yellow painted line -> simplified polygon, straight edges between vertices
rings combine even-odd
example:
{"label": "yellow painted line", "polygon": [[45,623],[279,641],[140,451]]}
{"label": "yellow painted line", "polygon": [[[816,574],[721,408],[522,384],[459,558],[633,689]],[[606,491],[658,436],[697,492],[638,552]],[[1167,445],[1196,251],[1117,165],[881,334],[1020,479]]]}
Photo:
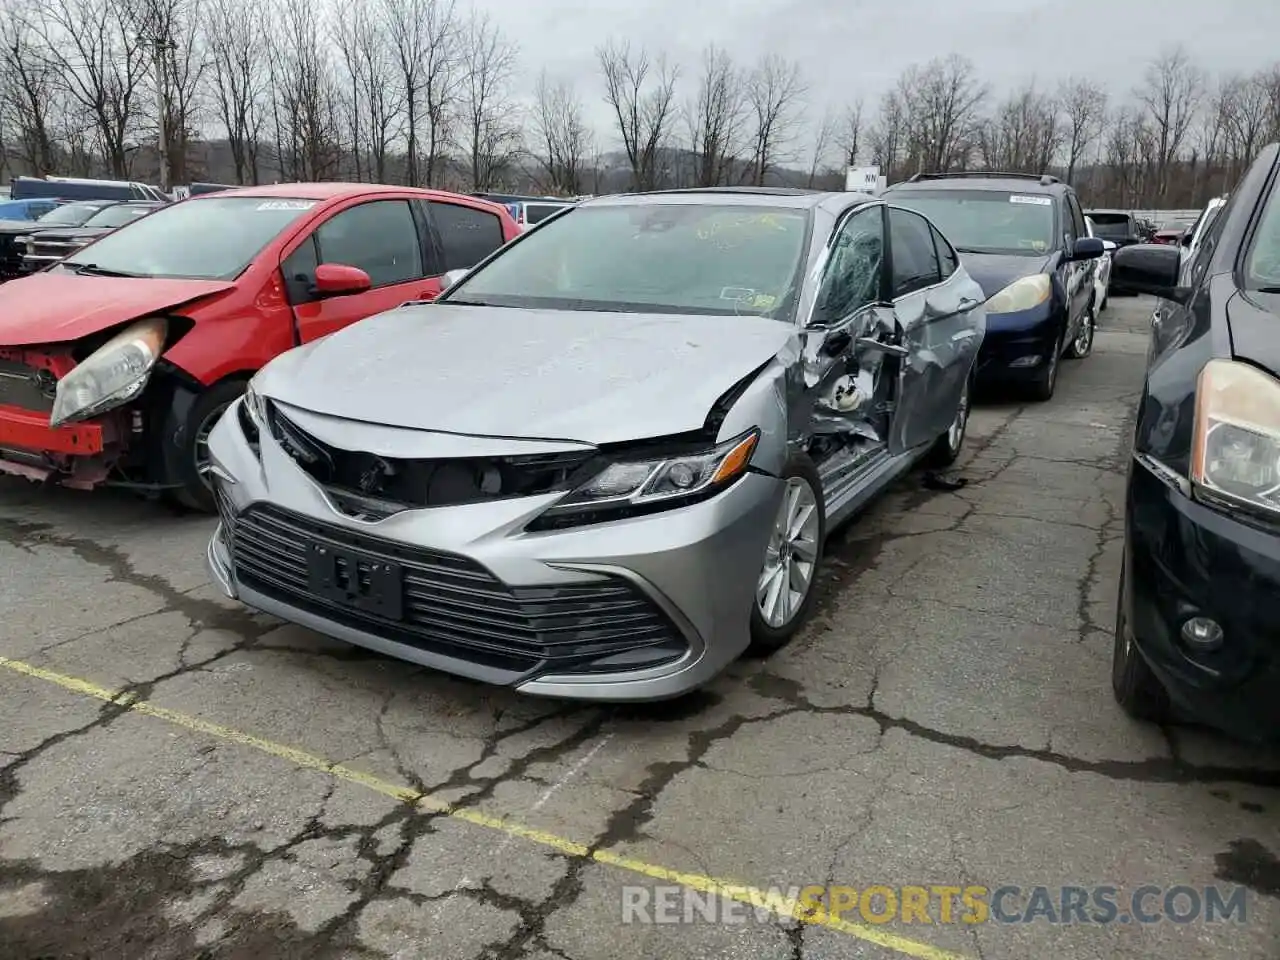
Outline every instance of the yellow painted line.
{"label": "yellow painted line", "polygon": [[131,694],[112,690],[85,680],[0,656],[0,668],[58,686],[71,692],[121,706],[128,711],[169,722],[181,728],[253,749],[309,770],[320,772],[407,804],[549,848],[569,856],[587,859],[653,880],[683,886],[707,894],[727,898],[776,915],[838,932],[920,960],[970,960],[964,955],[900,936],[879,927],[848,921],[820,910],[815,912],[794,899],[726,879],[673,870],[605,850],[592,850],[589,845],[469,808],[455,806],[418,791],[286,745],[133,698]]}

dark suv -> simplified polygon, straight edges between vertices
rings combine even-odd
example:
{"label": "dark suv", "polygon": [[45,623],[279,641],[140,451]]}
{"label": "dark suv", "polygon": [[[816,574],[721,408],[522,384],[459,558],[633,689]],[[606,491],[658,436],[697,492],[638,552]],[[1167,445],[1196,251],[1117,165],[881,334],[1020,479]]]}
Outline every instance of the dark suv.
{"label": "dark suv", "polygon": [[919,174],[884,191],[886,202],[912,209],[929,217],[958,251],[969,274],[982,286],[986,299],[986,333],[978,362],[978,377],[985,382],[1015,382],[1028,385],[1035,399],[1050,400],[1055,390],[1060,356],[1080,359],[1091,353],[1095,326],[1093,262],[1104,253],[1103,240],[1089,236],[1076,192],[1053,176],[1010,173],[970,173]]}
{"label": "dark suv", "polygon": [[1131,212],[1119,210],[1109,210],[1099,209],[1085,211],[1085,215],[1093,220],[1097,237],[1114,242],[1118,248],[1134,244],[1146,242],[1146,234],[1137,217]]}

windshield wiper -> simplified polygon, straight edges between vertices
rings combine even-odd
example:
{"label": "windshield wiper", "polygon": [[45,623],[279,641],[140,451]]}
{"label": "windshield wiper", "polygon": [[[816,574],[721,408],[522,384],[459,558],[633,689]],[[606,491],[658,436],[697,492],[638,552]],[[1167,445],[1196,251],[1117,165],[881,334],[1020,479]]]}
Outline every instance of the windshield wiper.
{"label": "windshield wiper", "polygon": [[1274,285],[1268,285],[1255,288],[1255,292],[1267,294],[1280,294],[1280,286]]}
{"label": "windshield wiper", "polygon": [[77,275],[92,275],[113,277],[136,278],[145,275],[105,268],[93,263],[82,263],[74,261],[63,261],[63,266],[73,269]]}

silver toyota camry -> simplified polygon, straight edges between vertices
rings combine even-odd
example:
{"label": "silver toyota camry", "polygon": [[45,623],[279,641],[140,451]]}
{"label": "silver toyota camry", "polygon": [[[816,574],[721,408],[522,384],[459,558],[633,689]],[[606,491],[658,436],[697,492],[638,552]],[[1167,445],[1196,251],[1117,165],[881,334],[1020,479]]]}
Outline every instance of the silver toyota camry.
{"label": "silver toyota camry", "polygon": [[433,303],[409,303],[279,356],[260,372],[210,435],[211,475],[221,515],[207,557],[220,587],[246,604],[332,636],[423,665],[536,694],[600,700],[660,700],[702,686],[747,650],[777,650],[797,631],[811,607],[826,534],[914,464],[953,462],[964,439],[973,366],[985,329],[984,297],[945,238],[925,217],[860,194],[723,188],[604,197],[559,212],[460,277]]}

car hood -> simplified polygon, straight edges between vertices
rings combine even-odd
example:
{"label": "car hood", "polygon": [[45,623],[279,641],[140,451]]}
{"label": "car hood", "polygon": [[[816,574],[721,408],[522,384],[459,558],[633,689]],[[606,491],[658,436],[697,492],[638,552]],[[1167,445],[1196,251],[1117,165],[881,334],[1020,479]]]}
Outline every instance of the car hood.
{"label": "car hood", "polygon": [[960,259],[971,277],[982,289],[985,296],[989,298],[1014,281],[1046,270],[1052,256],[1029,256],[977,253],[961,253]]}
{"label": "car hood", "polygon": [[115,228],[97,227],[61,227],[32,230],[27,234],[37,240],[91,239],[112,231]]}
{"label": "car hood", "polygon": [[38,221],[30,220],[20,220],[0,219],[0,235],[18,235],[32,232],[33,230],[38,229]]}
{"label": "car hood", "polygon": [[475,436],[562,440],[599,444],[668,436],[701,428],[715,401],[742,379],[786,348],[798,352],[797,331],[787,323],[760,317],[678,316],[496,308],[440,304],[400,308],[368,319],[271,361],[257,382],[262,394],[308,411],[356,421]]}
{"label": "car hood", "polygon": [[61,270],[33,274],[0,285],[0,346],[18,346],[73,341],[130,320],[176,308],[192,301],[234,288],[234,282],[217,281],[80,276]]}

